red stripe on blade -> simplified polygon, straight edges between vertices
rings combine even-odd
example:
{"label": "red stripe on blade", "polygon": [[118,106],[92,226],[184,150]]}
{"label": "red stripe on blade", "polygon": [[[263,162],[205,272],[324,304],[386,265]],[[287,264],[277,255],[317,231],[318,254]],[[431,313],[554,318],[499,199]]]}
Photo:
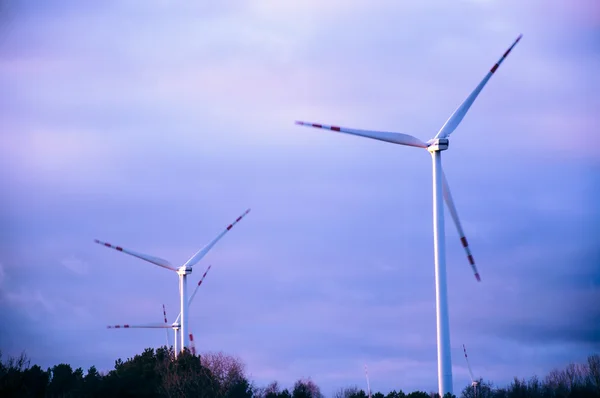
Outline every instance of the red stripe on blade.
{"label": "red stripe on blade", "polygon": [[322,125],[320,124],[312,124],[312,126],[318,128],[322,128]]}
{"label": "red stripe on blade", "polygon": [[239,222],[242,218],[242,216],[241,216],[237,218],[236,221],[237,222]]}
{"label": "red stripe on blade", "polygon": [[493,73],[498,69],[499,65],[500,64],[495,64],[490,71],[492,73]]}
{"label": "red stripe on blade", "polygon": [[468,245],[466,238],[467,237],[461,237],[460,239],[463,246],[463,247],[467,247]]}
{"label": "red stripe on blade", "polygon": [[340,127],[335,126],[331,126],[331,130],[336,131],[340,132],[338,131],[340,131]]}
{"label": "red stripe on blade", "polygon": [[116,250],[121,251],[123,251],[123,248],[122,247],[118,247],[117,245]]}
{"label": "red stripe on blade", "polygon": [[229,225],[227,228],[227,230],[230,230],[231,229],[233,225]]}
{"label": "red stripe on blade", "polygon": [[468,255],[468,259],[470,264],[473,265],[475,264],[474,260],[472,255]]}
{"label": "red stripe on blade", "polygon": [[112,246],[108,243],[104,243],[104,244],[106,247],[110,247]]}
{"label": "red stripe on blade", "polygon": [[477,280],[477,281],[481,281],[480,277],[478,273],[476,273],[475,276]]}

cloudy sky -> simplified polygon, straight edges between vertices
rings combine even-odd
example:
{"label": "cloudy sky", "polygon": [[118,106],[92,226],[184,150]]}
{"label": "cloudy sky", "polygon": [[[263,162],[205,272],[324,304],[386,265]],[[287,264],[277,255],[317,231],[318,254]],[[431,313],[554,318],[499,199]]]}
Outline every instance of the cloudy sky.
{"label": "cloudy sky", "polygon": [[296,120],[409,133],[429,140],[521,32],[524,37],[490,81],[451,140],[450,150],[444,153],[444,166],[483,281],[475,282],[453,226],[447,222],[447,264],[454,384],[457,392],[470,381],[461,349],[467,343],[474,373],[499,384],[551,370],[600,351],[600,206],[600,160],[593,143],[599,128],[600,11],[595,1],[402,1],[200,2],[157,0],[87,2],[83,1],[3,1],[0,11],[0,309],[0,349],[7,355],[25,350],[34,362],[47,367],[64,361],[76,367],[110,369],[116,360],[165,343],[162,330],[106,330],[107,324],[161,322],[163,302],[172,321],[178,313],[177,276],[169,271],[92,243],[95,237],[181,264],[250,206],[252,212],[226,235],[194,270],[189,286],[194,286],[209,263],[214,265],[192,306],[190,320],[199,351],[220,350],[243,358],[251,378],[261,385],[275,379],[288,386],[301,377],[312,377],[327,395],[342,385],[364,385],[363,364],[368,364],[373,390],[436,390],[435,302],[431,204],[431,162],[426,151],[293,125]]}

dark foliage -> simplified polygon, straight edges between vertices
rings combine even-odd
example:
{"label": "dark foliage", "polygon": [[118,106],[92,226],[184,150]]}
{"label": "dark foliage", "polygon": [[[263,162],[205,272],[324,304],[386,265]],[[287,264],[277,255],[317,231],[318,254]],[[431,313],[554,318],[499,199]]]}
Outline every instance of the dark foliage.
{"label": "dark foliage", "polygon": [[[77,397],[91,398],[112,397],[189,397],[212,398],[323,398],[319,388],[311,379],[299,379],[291,390],[281,389],[276,381],[264,388],[256,388],[244,374],[244,365],[240,360],[220,353],[208,353],[201,356],[192,355],[188,350],[174,359],[172,350],[164,347],[156,350],[149,349],[125,361],[118,359],[115,363],[114,369],[106,374],[100,374],[93,365],[86,373],[80,368],[73,370],[69,364],[59,364],[45,370],[36,365],[30,366],[30,362],[24,354],[4,360],[0,351],[0,398],[17,397],[64,398]],[[554,370],[543,379],[535,377],[525,380],[515,378],[509,386],[499,388],[484,380],[479,380],[475,386],[469,385],[463,389],[460,398],[600,398],[600,355],[591,355],[586,364],[571,364],[563,370]],[[438,394],[416,391],[406,394],[401,390],[390,392],[386,395],[379,392],[372,392],[372,398],[439,398]],[[334,394],[334,398],[365,398],[369,395],[363,390],[355,386],[340,389]],[[448,394],[443,398],[457,398]]]}

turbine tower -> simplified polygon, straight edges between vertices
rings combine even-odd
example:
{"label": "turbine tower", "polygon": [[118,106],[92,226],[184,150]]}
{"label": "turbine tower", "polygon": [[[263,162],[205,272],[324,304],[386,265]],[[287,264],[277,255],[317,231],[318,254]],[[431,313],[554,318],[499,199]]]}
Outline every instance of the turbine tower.
{"label": "turbine tower", "polygon": [[448,149],[449,139],[450,134],[456,129],[483,88],[523,35],[519,35],[515,41],[486,75],[476,88],[452,114],[433,139],[425,142],[411,135],[400,133],[363,130],[313,123],[296,121],[296,124],[364,137],[397,144],[427,149],[432,158],[433,174],[433,223],[436,299],[437,344],[438,370],[438,389],[440,396],[453,392],[447,295],[446,276],[444,224],[442,198],[445,200],[460,237],[461,242],[465,250],[476,279],[480,282],[480,277],[470,250],[453,202],[449,187],[442,169],[441,152]]}
{"label": "turbine tower", "polygon": [[[190,306],[198,290],[206,276],[209,270],[211,269],[212,265],[209,265],[207,269],[204,273],[197,285],[188,302],[188,306]],[[189,336],[190,344],[191,351],[194,356],[196,353],[195,345],[193,335],[190,328]],[[174,325],[179,325],[179,321],[181,316],[181,312],[174,323]],[[175,335],[177,335],[177,331],[175,331]]]}
{"label": "turbine tower", "polygon": [[[236,224],[246,215],[251,211],[249,208],[215,238],[195,254],[180,267],[176,269],[169,261],[156,257],[140,253],[104,242],[100,241],[96,238],[95,242],[118,251],[131,255],[177,273],[179,278],[180,308],[180,315],[181,321],[179,326],[180,336],[180,352],[182,352],[187,345],[188,335],[188,314],[189,302],[187,296],[187,276],[192,273],[192,267],[201,260],[220,239]],[[126,326],[130,328],[135,326]],[[148,326],[152,328],[157,326]],[[164,327],[162,324],[160,327]]]}

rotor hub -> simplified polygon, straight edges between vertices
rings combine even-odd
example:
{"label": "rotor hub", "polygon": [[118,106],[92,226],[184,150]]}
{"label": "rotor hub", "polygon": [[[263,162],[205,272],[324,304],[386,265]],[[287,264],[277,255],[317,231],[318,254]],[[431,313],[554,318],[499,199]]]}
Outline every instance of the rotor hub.
{"label": "rotor hub", "polygon": [[185,276],[183,275],[188,275],[192,273],[192,268],[190,267],[181,266],[177,271],[177,274],[180,275]]}
{"label": "rotor hub", "polygon": [[428,146],[427,149],[428,151],[433,153],[434,152],[442,151],[448,149],[449,144],[449,140],[446,138],[439,138],[437,139],[433,139],[427,142]]}

